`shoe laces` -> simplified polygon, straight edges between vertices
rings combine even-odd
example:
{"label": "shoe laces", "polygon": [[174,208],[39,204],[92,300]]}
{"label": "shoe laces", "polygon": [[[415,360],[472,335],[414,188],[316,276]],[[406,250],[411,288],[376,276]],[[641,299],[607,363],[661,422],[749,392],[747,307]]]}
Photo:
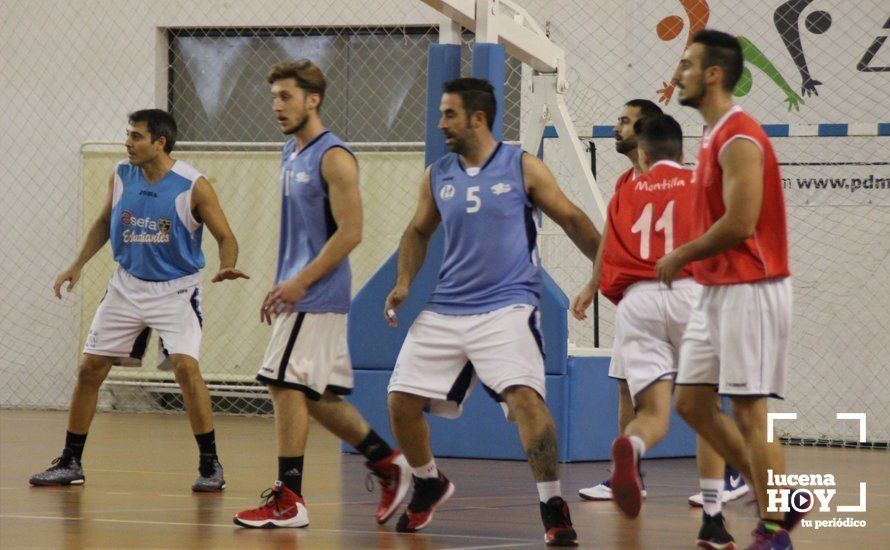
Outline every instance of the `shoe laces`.
{"label": "shoe laces", "polygon": [[263,491],[260,496],[263,503],[260,507],[254,509],[254,512],[268,508],[278,508],[278,502],[282,494],[282,490],[277,490],[273,486]]}
{"label": "shoe laces", "polygon": [[369,471],[366,476],[366,488],[368,492],[373,492],[375,483],[375,479],[382,489],[387,490],[394,488],[396,484],[396,479],[397,473],[394,473],[391,469],[387,470],[374,468]]}
{"label": "shoe laces", "polygon": [[70,454],[63,451],[62,455],[52,460],[50,470],[55,470],[64,469],[70,467],[71,463],[75,460],[73,454]]}

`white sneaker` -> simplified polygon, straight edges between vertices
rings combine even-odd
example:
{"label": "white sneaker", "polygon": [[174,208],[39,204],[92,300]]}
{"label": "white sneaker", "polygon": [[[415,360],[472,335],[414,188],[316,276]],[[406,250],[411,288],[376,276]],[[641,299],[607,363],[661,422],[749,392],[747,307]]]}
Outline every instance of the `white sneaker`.
{"label": "white sneaker", "polygon": [[[750,488],[739,474],[732,476],[727,476],[725,480],[725,484],[722,496],[722,503],[724,504],[741,498],[750,492]],[[703,506],[703,498],[700,492],[689,497],[688,502],[690,506],[699,508]]]}
{"label": "white sneaker", "polygon": [[[610,480],[606,480],[592,487],[581,489],[579,491],[579,495],[582,499],[590,501],[610,501],[613,499],[611,486],[610,485]],[[647,492],[644,488],[641,493],[644,500],[647,496]]]}

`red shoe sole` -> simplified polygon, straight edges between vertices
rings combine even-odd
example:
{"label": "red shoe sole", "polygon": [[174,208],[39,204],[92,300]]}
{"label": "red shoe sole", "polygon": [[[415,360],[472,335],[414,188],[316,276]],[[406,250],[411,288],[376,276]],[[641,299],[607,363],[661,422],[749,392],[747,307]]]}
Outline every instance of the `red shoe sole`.
{"label": "red shoe sole", "polygon": [[637,472],[635,452],[629,439],[625,437],[619,437],[613,443],[611,451],[614,466],[610,484],[612,489],[614,502],[625,515],[630,518],[636,518],[639,514],[642,502],[642,483]]}

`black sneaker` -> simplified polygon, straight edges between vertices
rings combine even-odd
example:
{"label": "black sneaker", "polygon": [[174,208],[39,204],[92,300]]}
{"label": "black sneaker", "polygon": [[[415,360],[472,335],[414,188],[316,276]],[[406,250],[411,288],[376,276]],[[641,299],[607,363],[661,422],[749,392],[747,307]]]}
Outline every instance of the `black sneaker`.
{"label": "black sneaker", "polygon": [[420,478],[413,476],[414,489],[412,498],[405,511],[399,518],[396,528],[397,532],[406,533],[418,532],[429,524],[437,507],[451,497],[454,491],[454,486],[440,471],[438,478]]}
{"label": "black sneaker", "polygon": [[74,457],[73,451],[69,448],[64,448],[61,456],[52,461],[52,466],[46,470],[32,476],[29,480],[30,485],[41,486],[83,485],[85,481],[85,477],[83,471],[80,461]]}
{"label": "black sneaker", "polygon": [[725,521],[721,512],[714,516],[710,516],[703,512],[703,520],[701,528],[698,535],[697,546],[703,548],[715,550],[731,550],[735,548],[733,537],[728,532],[725,527]]}
{"label": "black sneaker", "polygon": [[563,497],[553,497],[546,503],[540,503],[540,510],[542,519],[545,529],[545,541],[548,546],[554,546],[571,547],[578,546],[577,535],[572,525],[568,506]]}
{"label": "black sneaker", "polygon": [[199,475],[192,486],[192,492],[218,492],[224,490],[226,486],[223,473],[223,469],[217,457],[215,456],[199,468]]}

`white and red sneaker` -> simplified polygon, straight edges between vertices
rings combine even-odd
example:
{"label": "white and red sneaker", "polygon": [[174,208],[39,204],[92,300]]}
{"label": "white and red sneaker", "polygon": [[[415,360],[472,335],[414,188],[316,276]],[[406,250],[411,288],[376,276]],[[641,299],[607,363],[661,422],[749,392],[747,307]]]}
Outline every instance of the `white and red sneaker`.
{"label": "white and red sneaker", "polygon": [[276,481],[274,487],[263,492],[261,496],[265,501],[261,507],[240,512],[233,518],[235,524],[243,527],[254,528],[301,528],[309,525],[308,513],[303,498],[284,486],[281,481]]}
{"label": "white and red sneaker", "polygon": [[628,437],[620,436],[613,443],[611,451],[613,462],[613,469],[610,481],[613,495],[613,500],[620,510],[629,518],[636,518],[639,514],[642,502],[642,482],[638,470],[636,453]]}
{"label": "white and red sneaker", "polygon": [[411,482],[412,471],[404,455],[399,451],[393,451],[388,457],[373,463],[366,463],[366,465],[377,478],[381,489],[381,497],[376,512],[375,517],[377,524],[384,524],[395,512],[404,500],[407,495]]}

